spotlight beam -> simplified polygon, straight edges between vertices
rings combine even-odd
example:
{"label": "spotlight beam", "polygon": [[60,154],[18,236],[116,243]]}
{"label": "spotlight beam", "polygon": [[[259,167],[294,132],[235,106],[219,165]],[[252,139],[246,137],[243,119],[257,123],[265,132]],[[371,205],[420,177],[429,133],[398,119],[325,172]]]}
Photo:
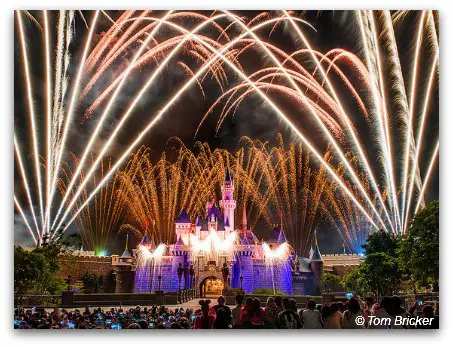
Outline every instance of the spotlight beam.
{"label": "spotlight beam", "polygon": [[[131,72],[135,62],[140,56],[146,47],[149,41],[153,38],[155,34],[160,28],[160,23],[154,29],[148,37],[143,43],[131,62],[128,67],[124,76],[112,97],[110,99],[108,104],[100,118],[94,131],[86,147],[84,152],[66,192],[63,198],[57,213],[52,224],[52,228],[54,228],[59,216],[63,209],[71,191],[76,182],[79,175],[90,152],[90,150],[94,143],[98,138],[98,136],[107,117],[130,73]],[[138,101],[138,99],[128,111],[127,114],[129,114]],[[165,18],[169,16],[173,11],[169,11],[164,17]],[[103,153],[105,152],[106,146],[104,146]],[[97,164],[101,158],[98,157]],[[79,187],[80,192],[83,187]],[[90,171],[90,174],[93,170],[93,167]],[[84,180],[87,181],[89,177]],[[78,196],[77,192],[75,196]]]}
{"label": "spotlight beam", "polygon": [[[311,112],[318,124],[322,129],[324,133],[328,138],[330,142],[353,178],[365,198],[368,202],[371,208],[377,217],[384,229],[387,230],[387,228],[380,216],[374,205],[347,159],[336,141],[312,105],[308,102],[307,97],[301,90],[293,78],[282,65],[275,55],[271,52],[257,35],[253,32],[234,15],[227,11],[223,11],[233,18],[235,22],[239,24],[243,29],[255,39],[284,74],[287,79],[309,106]],[[312,50],[310,46],[308,50]],[[348,118],[346,114],[342,114]],[[389,218],[388,213],[387,216]]]}
{"label": "spotlight beam", "polygon": [[31,79],[28,54],[26,45],[25,40],[24,31],[21,14],[21,11],[17,11],[17,16],[19,27],[20,36],[20,40],[24,65],[26,83],[27,95],[29,114],[31,125],[34,156],[35,171],[38,189],[40,211],[41,217],[41,227],[43,227],[44,216],[42,186],[41,172],[39,160],[39,148],[37,130],[35,122],[36,122],[35,113],[33,105],[33,101]]}
{"label": "spotlight beam", "polygon": [[424,181],[415,209],[414,215],[417,214],[423,200],[423,196],[424,194],[430,179],[434,165],[438,156],[439,150],[439,141],[438,141],[430,162]]}
{"label": "spotlight beam", "polygon": [[38,236],[39,239],[39,228],[34,210],[33,203],[31,196],[29,185],[25,169],[23,164],[22,157],[20,150],[20,149],[16,140],[16,135],[14,135],[14,146],[16,154],[16,157],[18,161],[19,167],[23,182],[23,185],[25,189],[29,206],[31,212]]}
{"label": "spotlight beam", "polygon": [[[408,174],[410,157],[410,150],[411,140],[413,137],[412,125],[415,106],[417,78],[418,74],[418,65],[419,60],[421,43],[423,35],[424,21],[426,12],[425,9],[422,13],[419,23],[415,49],[415,56],[413,64],[412,79],[411,83],[410,104],[408,119],[407,129],[406,134],[406,139],[404,161],[404,168],[402,180],[403,187],[402,200],[401,202],[402,206],[402,216],[405,216]],[[407,224],[405,220],[403,220],[403,225]]]}
{"label": "spotlight beam", "polygon": [[[14,202],[29,232],[36,246],[38,243],[34,234],[30,226],[22,209],[19,202],[16,197],[14,194]],[[38,236],[39,238],[39,233]]]}
{"label": "spotlight beam", "polygon": [[97,10],[92,21],[88,37],[85,44],[83,53],[81,61],[79,66],[75,84],[71,99],[69,108],[65,122],[61,143],[59,148],[58,155],[51,186],[51,191],[50,196],[47,203],[46,214],[46,218],[50,218],[50,210],[53,199],[56,189],[57,183],[57,179],[59,175],[59,171],[63,154],[65,151],[65,147],[70,125],[71,125],[75,106],[75,101],[77,97],[79,90],[83,72],[83,68],[88,52],[93,35],[99,13],[99,10]]}
{"label": "spotlight beam", "polygon": [[418,166],[418,162],[421,148],[426,121],[427,112],[431,94],[432,89],[435,80],[438,64],[439,51],[437,50],[432,66],[429,80],[425,97],[419,130],[417,136],[416,148],[415,155],[413,162],[411,174],[411,178],[409,186],[408,196],[406,204],[407,204],[406,213],[404,220],[405,221],[404,228],[406,230],[409,217],[409,213],[411,205],[414,185],[415,182],[416,170]]}
{"label": "spotlight beam", "polygon": [[[284,13],[286,17],[287,17],[306,47],[308,48],[311,56],[317,67],[321,73],[340,110],[349,132],[352,138],[356,148],[370,178],[372,184],[382,205],[390,223],[390,219],[388,216],[388,212],[379,189],[371,169],[365,155],[364,155],[362,147],[355,133],[350,120],[347,116],[342,104],[324,68],[320,63],[318,57],[314,54],[311,46],[307,39],[288,12],[284,9]],[[385,224],[383,224],[385,230],[387,230]]]}

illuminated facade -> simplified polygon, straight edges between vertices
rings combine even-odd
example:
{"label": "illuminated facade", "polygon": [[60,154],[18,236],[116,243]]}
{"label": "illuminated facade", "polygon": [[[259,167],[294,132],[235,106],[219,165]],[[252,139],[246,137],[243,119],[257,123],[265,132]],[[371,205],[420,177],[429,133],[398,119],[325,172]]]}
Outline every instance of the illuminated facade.
{"label": "illuminated facade", "polygon": [[212,283],[216,283],[215,288],[219,288],[221,282],[224,289],[242,288],[246,293],[252,293],[257,289],[268,288],[287,294],[317,294],[319,279],[323,270],[323,261],[317,245],[309,258],[295,258],[293,251],[286,239],[282,226],[275,226],[266,242],[261,242],[248,227],[245,211],[243,209],[241,226],[236,228],[235,218],[236,202],[234,198],[234,179],[227,169],[222,188],[222,196],[218,208],[213,200],[206,202],[205,216],[193,222],[184,208],[175,222],[176,242],[169,246],[155,245],[145,236],[135,251],[137,262],[135,277],[135,292],[149,292],[159,290],[173,292],[181,289],[196,288],[202,292],[211,291]]}

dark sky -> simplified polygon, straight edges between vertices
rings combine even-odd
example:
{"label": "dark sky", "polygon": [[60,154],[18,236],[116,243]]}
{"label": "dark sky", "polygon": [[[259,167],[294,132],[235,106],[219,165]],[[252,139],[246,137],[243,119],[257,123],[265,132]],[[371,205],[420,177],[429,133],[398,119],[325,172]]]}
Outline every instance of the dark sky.
{"label": "dark sky", "polygon": [[[191,88],[180,100],[145,137],[142,144],[149,146],[156,160],[166,148],[167,140],[172,136],[178,136],[190,148],[196,140],[208,142],[212,148],[220,147],[232,150],[237,148],[239,139],[245,135],[262,140],[275,141],[277,132],[281,132],[287,142],[299,141],[258,96],[250,96],[239,108],[235,118],[228,117],[216,137],[214,130],[218,114],[213,113],[202,127],[198,137],[194,140],[194,134],[201,118],[220,94],[215,82],[207,81],[205,85],[206,99],[202,98],[200,91],[195,87]],[[160,78],[147,92],[119,137],[109,154],[114,160],[131,143],[135,135],[156,113],[174,93],[177,86],[181,86],[187,78],[181,70],[170,64]],[[309,37],[314,48],[322,52],[335,48],[343,48],[358,54],[359,38],[352,13],[348,11],[323,12],[309,11],[304,17],[318,29],[316,33],[303,30]],[[15,120],[15,131],[22,146],[23,155],[27,156],[26,165],[34,196],[36,196],[36,185],[32,178],[32,152],[20,44],[16,20],[15,25],[15,81],[14,88]],[[43,45],[40,33],[28,20],[24,19],[29,50],[32,60],[33,90],[37,117],[41,133],[44,129],[44,84]],[[97,111],[89,121],[83,121],[82,113],[91,99],[84,103],[78,106],[69,138],[68,149],[80,155],[101,113]],[[100,140],[104,140],[117,123],[119,115],[129,103],[138,86],[142,85],[147,72],[152,71],[153,67],[134,74],[133,80],[128,83],[103,129]],[[289,114],[291,118],[310,138],[322,152],[325,148],[325,143],[318,130],[309,119],[289,102],[276,96],[275,101]],[[422,178],[424,175],[429,157],[438,135],[438,88],[435,93],[430,109],[423,151],[421,157]],[[400,56],[406,78],[410,74],[411,60],[410,49],[413,45],[414,35],[413,25],[409,24],[405,26],[399,27],[397,33],[400,46]],[[77,15],[75,37],[71,47],[71,63],[69,67],[71,76],[75,75],[82,52],[82,43],[87,33],[82,20]],[[291,52],[302,47],[294,38],[294,33],[286,26],[280,26],[268,41],[287,52]],[[360,138],[367,150],[367,155],[372,166],[377,159],[373,147],[374,141],[367,130],[362,128],[358,122]],[[240,59],[247,71],[255,71],[257,64],[264,66],[270,62],[261,54],[249,54]],[[332,233],[319,233],[320,242],[324,253],[340,251],[341,240],[332,240]],[[439,194],[438,164],[426,195],[427,200],[437,199]],[[23,208],[27,207],[26,198],[21,183],[16,163],[15,194],[19,197]],[[22,243],[24,239],[23,224],[16,212],[15,217],[15,242]],[[111,25],[104,17],[96,30],[98,37]],[[237,13],[250,19],[262,11],[242,11]],[[94,12],[83,11],[85,17],[89,23]],[[347,105],[351,102],[348,95],[340,95]],[[124,69],[124,58],[114,69]],[[57,22],[56,13],[50,15],[51,23]],[[33,11],[37,19],[42,21],[41,13]],[[100,150],[102,141],[97,141],[95,151]],[[108,12],[115,20],[119,15],[112,11]],[[421,80],[426,79],[426,71],[421,71]],[[231,77],[231,85],[235,85],[238,80]],[[189,22],[183,24],[190,28],[194,23]],[[56,34],[52,32],[54,43]],[[264,32],[260,32],[261,37],[265,37]],[[104,87],[101,81],[100,90]],[[44,143],[44,136],[40,141]],[[97,95],[96,90],[92,96]],[[208,15],[212,12],[204,12]]]}

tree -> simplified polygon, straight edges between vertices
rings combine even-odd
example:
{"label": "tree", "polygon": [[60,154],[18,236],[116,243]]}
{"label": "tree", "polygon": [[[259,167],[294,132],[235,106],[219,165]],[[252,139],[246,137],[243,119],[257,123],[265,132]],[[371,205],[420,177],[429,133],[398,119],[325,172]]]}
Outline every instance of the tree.
{"label": "tree", "polygon": [[393,234],[381,230],[370,234],[367,238],[366,243],[362,245],[365,251],[365,255],[370,255],[375,253],[382,252],[387,254],[395,258],[397,254],[398,243],[399,239]]}
{"label": "tree", "polygon": [[382,252],[378,252],[368,255],[366,257],[364,262],[357,268],[353,270],[345,276],[342,282],[346,289],[350,290],[362,295],[370,294],[374,292],[378,295],[391,295],[398,287],[401,280],[401,274],[399,270],[396,258]]}
{"label": "tree", "polygon": [[412,275],[414,279],[424,285],[429,283],[433,283],[437,287],[439,279],[439,201],[432,201],[427,204],[424,209],[418,212],[413,219],[406,234],[405,234],[400,242],[398,250],[398,261],[401,268],[406,272]]}
{"label": "tree", "polygon": [[371,286],[370,288],[367,280],[364,276],[360,266],[348,272],[342,279],[341,283],[345,290],[350,291],[363,296],[369,295],[372,291]]}
{"label": "tree", "polygon": [[92,290],[94,293],[98,293],[103,291],[103,285],[104,283],[103,278],[101,275],[97,276],[96,274],[90,273],[86,272],[88,273],[85,273],[81,280],[83,284],[84,290]]}
{"label": "tree", "polygon": [[321,279],[321,284],[324,292],[330,293],[331,292],[339,291],[341,287],[341,278],[337,275],[330,273],[324,273]]}
{"label": "tree", "polygon": [[76,233],[71,233],[73,234],[64,234],[61,240],[61,244],[66,248],[70,250],[77,250],[81,249],[83,243],[80,234]]}
{"label": "tree", "polygon": [[48,246],[38,247],[30,251],[26,250],[19,246],[14,246],[14,288],[15,294],[22,296],[26,294],[56,294],[64,289],[65,282],[58,277],[59,270],[58,255],[61,248],[57,245],[50,245]]}

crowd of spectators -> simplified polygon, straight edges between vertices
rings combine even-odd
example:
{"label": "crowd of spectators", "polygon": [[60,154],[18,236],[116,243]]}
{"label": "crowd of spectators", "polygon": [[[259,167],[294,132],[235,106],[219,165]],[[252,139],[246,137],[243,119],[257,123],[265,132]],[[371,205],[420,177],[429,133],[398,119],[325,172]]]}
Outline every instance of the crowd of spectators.
{"label": "crowd of spectators", "polygon": [[[358,297],[352,297],[347,301],[332,302],[320,305],[310,298],[306,303],[305,308],[298,309],[295,299],[277,296],[269,297],[263,306],[258,298],[247,297],[244,302],[244,295],[238,294],[235,299],[236,303],[233,309],[226,305],[224,296],[220,296],[214,306],[209,299],[199,301],[200,309],[181,308],[173,309],[164,306],[138,307],[126,310],[114,308],[108,310],[87,308],[80,310],[55,309],[48,311],[42,308],[23,309],[16,308],[14,318],[14,328],[19,329],[230,329],[355,329],[411,329],[420,328],[437,329],[439,325],[438,311],[431,305],[417,303],[408,310],[404,309],[400,297],[385,297],[377,304],[371,297],[363,301]],[[428,319],[430,323],[422,325],[415,319],[409,320],[416,317]],[[397,324],[402,321],[406,324]]]}

